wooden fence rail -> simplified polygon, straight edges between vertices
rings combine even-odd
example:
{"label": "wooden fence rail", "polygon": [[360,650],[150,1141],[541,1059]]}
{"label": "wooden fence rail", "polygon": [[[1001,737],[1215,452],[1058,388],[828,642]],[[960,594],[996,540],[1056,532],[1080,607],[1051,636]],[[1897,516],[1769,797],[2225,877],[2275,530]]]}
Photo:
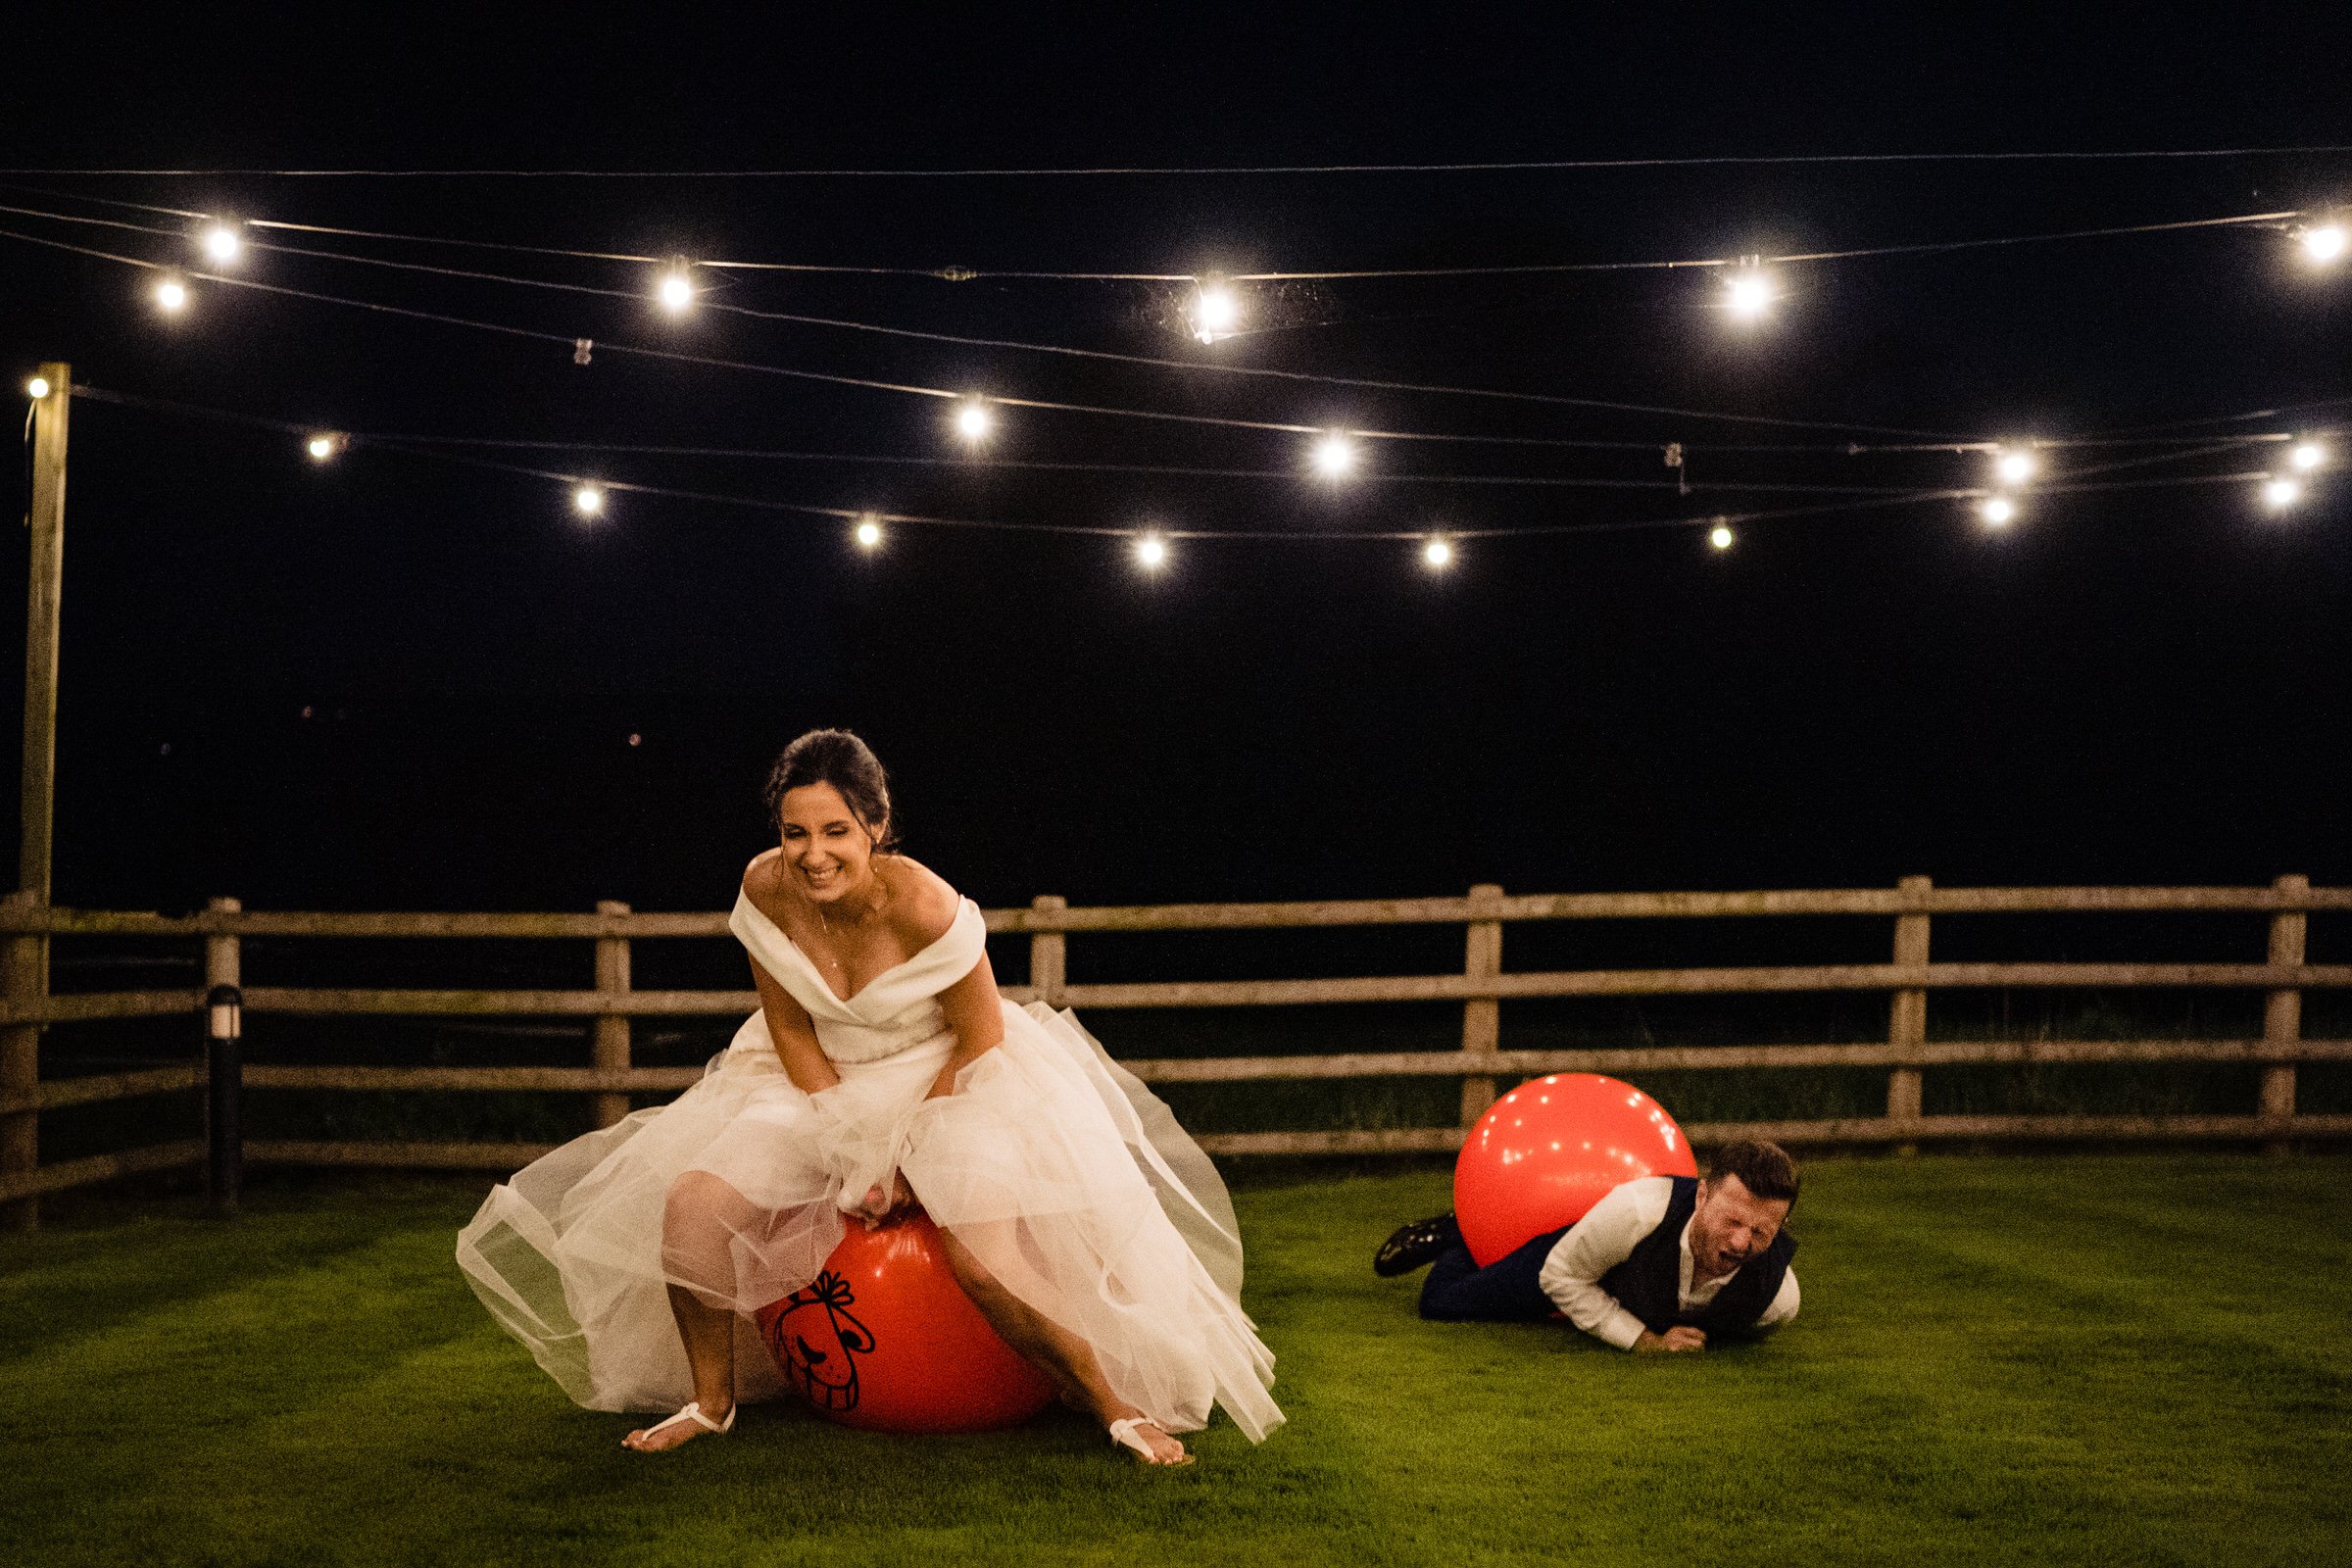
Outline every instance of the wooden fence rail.
{"label": "wooden fence rail", "polygon": [[[1459,1076],[1458,1118],[1448,1127],[1209,1135],[1200,1141],[1214,1153],[1364,1153],[1452,1149],[1494,1099],[1500,1079],[1553,1072],[1886,1067],[1888,1077],[1883,1117],[1689,1125],[1693,1143],[1762,1135],[1806,1145],[1907,1145],[1936,1140],[2217,1138],[2272,1141],[2352,1135],[2352,1117],[2297,1111],[2297,1065],[2352,1059],[2352,1041],[2302,1038],[2303,992],[2352,986],[2352,965],[2306,962],[2309,915],[2352,909],[2352,888],[2315,888],[2291,875],[2263,888],[1937,888],[1922,877],[1880,889],[1511,896],[1483,884],[1463,898],[1075,907],[1055,896],[987,913],[991,933],[1029,937],[1029,982],[1004,994],[1086,1010],[1446,1002],[1463,1008],[1458,1051],[1151,1059],[1126,1063],[1149,1083],[1185,1083]],[[42,1111],[202,1088],[202,1068],[190,1063],[41,1081],[34,1053],[44,1028],[80,1021],[197,1014],[209,987],[241,985],[243,938],[564,940],[591,944],[594,986],[575,990],[255,987],[242,990],[245,1012],[317,1015],[501,1015],[580,1019],[587,1027],[590,1064],[582,1067],[250,1065],[242,1082],[259,1090],[585,1093],[600,1126],[625,1115],[631,1097],[681,1091],[703,1069],[634,1067],[630,1033],[636,1017],[744,1015],[759,1005],[753,991],[634,990],[632,942],[725,937],[724,913],[637,911],[607,901],[592,914],[248,911],[227,898],[190,915],[56,908],[18,896],[0,912],[0,1204],[28,1224],[37,1194],[202,1159],[200,1141],[39,1165],[35,1130]],[[1890,998],[1886,1040],[1861,1044],[1510,1050],[1503,1047],[1502,1003],[1533,998],[1745,995],[1883,991]],[[1304,979],[1079,983],[1069,980],[1070,934],[1460,924],[1465,957],[1458,973]],[[1888,963],[1515,971],[1503,968],[1504,929],[1516,921],[1748,918],[1840,915],[1892,921]],[[2133,1116],[1924,1115],[1923,1072],[1945,1065],[2231,1061],[2261,1067],[2258,1109],[2248,1115]],[[2260,1039],[1931,1042],[1926,1036],[1930,995],[1936,991],[1999,988],[2196,988],[2262,992],[2265,1027]],[[2265,962],[1936,963],[1929,954],[1936,915],[2123,912],[2268,914]],[[51,995],[45,950],[53,938],[169,938],[202,943],[204,987]],[[260,1140],[247,1147],[256,1162],[503,1168],[534,1158],[538,1146],[479,1143],[353,1143]]]}

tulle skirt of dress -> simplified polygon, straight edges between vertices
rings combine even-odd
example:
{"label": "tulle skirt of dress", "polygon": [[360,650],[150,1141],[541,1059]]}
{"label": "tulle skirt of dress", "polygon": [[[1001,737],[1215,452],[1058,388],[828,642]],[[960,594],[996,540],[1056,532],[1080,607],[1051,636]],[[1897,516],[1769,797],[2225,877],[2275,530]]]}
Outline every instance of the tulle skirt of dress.
{"label": "tulle skirt of dress", "polygon": [[458,1261],[481,1300],[577,1403],[595,1409],[670,1411],[693,1397],[689,1369],[667,1298],[672,1283],[737,1311],[737,1395],[748,1401],[779,1395],[784,1384],[751,1322],[751,1313],[813,1281],[849,1222],[842,1207],[901,1170],[927,1212],[1023,1302],[1092,1345],[1113,1390],[1171,1431],[1199,1430],[1217,1402],[1254,1442],[1283,1421],[1269,1395],[1273,1360],[1239,1304],[1242,1253],[1231,1202],[1213,1167],[1157,1098],[1110,1058],[1070,1013],[1004,1003],[1004,1041],[962,1071],[954,1095],[924,1100],[954,1043],[947,1034],[869,1063],[838,1063],[843,1083],[812,1098],[790,1083],[756,1013],[699,1082],[675,1101],[565,1144],[496,1188],[458,1240]]}

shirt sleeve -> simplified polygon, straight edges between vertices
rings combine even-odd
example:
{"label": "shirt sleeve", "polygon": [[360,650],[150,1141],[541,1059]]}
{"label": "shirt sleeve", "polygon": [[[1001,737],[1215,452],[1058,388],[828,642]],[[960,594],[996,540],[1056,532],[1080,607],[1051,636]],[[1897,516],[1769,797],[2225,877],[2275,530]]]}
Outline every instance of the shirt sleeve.
{"label": "shirt sleeve", "polygon": [[1629,1255],[1637,1244],[1662,1220],[1664,1203],[1643,1201],[1653,1196],[1643,1190],[1653,1183],[1672,1192],[1669,1179],[1653,1178],[1622,1184],[1606,1195],[1555,1245],[1539,1275],[1538,1286],[1576,1327],[1620,1349],[1630,1349],[1643,1331],[1643,1323],[1599,1286],[1599,1278]]}
{"label": "shirt sleeve", "polygon": [[1790,1320],[1798,1313],[1800,1294],[1795,1272],[1790,1268],[1785,1272],[1783,1281],[1772,1301],[1757,1320],[1756,1327],[1759,1332],[1769,1331]]}

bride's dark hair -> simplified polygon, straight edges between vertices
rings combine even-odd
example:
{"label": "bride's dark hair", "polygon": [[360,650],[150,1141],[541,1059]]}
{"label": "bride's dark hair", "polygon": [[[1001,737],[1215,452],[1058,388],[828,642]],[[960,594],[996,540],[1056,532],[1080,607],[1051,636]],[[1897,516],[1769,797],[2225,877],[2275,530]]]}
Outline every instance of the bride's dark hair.
{"label": "bride's dark hair", "polygon": [[803,734],[784,749],[772,766],[761,795],[771,828],[779,817],[784,794],[793,789],[820,783],[833,786],[873,840],[876,854],[895,851],[900,843],[890,800],[886,771],[869,747],[854,733],[839,729],[817,729]]}

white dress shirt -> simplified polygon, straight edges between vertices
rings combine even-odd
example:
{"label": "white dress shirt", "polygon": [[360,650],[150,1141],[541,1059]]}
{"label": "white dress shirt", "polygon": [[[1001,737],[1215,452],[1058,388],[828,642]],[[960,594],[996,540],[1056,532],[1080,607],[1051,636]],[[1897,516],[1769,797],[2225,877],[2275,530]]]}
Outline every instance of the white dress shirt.
{"label": "white dress shirt", "polygon": [[[1539,1287],[1576,1327],[1619,1348],[1631,1349],[1644,1329],[1643,1323],[1600,1286],[1600,1277],[1627,1258],[1639,1243],[1662,1223],[1672,1197],[1672,1177],[1657,1176],[1623,1183],[1604,1196],[1552,1249],[1539,1276]],[[1696,1283],[1688,1222],[1680,1238],[1679,1304],[1686,1313],[1709,1303],[1738,1272]],[[1796,1316],[1800,1291],[1791,1267],[1756,1326],[1761,1330],[1774,1328]]]}

